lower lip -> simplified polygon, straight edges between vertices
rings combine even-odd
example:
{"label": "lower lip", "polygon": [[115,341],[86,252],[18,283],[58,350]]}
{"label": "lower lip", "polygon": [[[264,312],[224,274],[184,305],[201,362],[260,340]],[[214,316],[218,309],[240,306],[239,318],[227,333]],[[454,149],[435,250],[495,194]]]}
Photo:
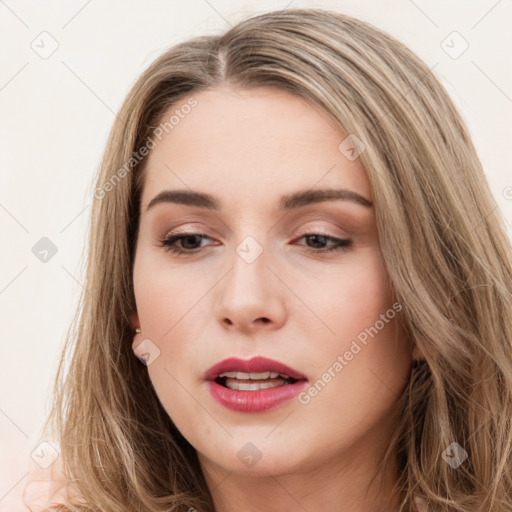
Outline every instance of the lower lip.
{"label": "lower lip", "polygon": [[239,412],[262,412],[274,408],[298,395],[309,383],[305,380],[297,381],[292,384],[278,386],[273,388],[269,388],[252,391],[246,391],[234,390],[223,386],[214,381],[209,381],[208,386],[211,394],[215,400],[228,409]]}

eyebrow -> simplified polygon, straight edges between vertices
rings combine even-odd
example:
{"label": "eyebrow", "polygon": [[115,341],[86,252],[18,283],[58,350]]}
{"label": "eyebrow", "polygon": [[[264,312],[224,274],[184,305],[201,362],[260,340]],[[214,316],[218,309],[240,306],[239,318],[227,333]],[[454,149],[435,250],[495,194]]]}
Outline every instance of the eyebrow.
{"label": "eyebrow", "polygon": [[[317,189],[313,190],[303,190],[288,194],[282,196],[279,202],[278,210],[290,210],[306,206],[310,204],[333,200],[342,200],[354,202],[367,208],[371,208],[373,203],[369,200],[355,192],[347,189]],[[147,207],[146,211],[161,203],[171,203],[192,206],[214,210],[220,210],[222,205],[220,201],[210,194],[188,190],[163,190],[150,201]]]}

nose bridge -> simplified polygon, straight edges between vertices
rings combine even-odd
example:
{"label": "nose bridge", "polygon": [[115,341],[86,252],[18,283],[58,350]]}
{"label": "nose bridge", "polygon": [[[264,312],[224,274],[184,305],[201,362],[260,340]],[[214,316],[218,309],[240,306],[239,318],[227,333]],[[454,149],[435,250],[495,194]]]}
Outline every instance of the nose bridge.
{"label": "nose bridge", "polygon": [[231,261],[232,269],[228,278],[229,284],[232,292],[243,295],[245,293],[248,300],[252,295],[254,301],[259,296],[265,293],[265,289],[268,285],[268,274],[270,273],[266,265],[268,264],[268,247],[264,247],[263,242],[261,244],[254,236],[250,235],[243,238],[241,242],[237,245]]}
{"label": "nose bridge", "polygon": [[254,237],[249,235],[244,237],[241,242],[237,245],[230,261],[231,269],[226,276],[221,291],[217,313],[220,321],[230,325],[237,325],[241,328],[249,328],[255,321],[264,319],[265,323],[269,322],[280,324],[284,316],[284,310],[278,287],[276,288],[275,278],[266,265],[270,266],[270,249],[261,243]]}

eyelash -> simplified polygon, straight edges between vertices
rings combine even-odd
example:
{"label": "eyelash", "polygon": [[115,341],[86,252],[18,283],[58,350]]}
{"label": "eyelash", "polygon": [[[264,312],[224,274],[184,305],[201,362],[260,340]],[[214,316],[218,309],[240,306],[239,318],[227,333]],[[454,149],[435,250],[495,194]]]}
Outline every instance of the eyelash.
{"label": "eyelash", "polygon": [[[174,235],[160,240],[159,247],[163,247],[167,251],[175,255],[180,256],[192,255],[199,252],[200,248],[189,250],[181,249],[172,245],[176,242],[187,237],[194,237],[196,236],[204,238],[210,238],[206,235],[197,233],[182,233],[184,234]],[[322,233],[307,233],[298,238],[300,239],[308,237],[318,236],[322,237],[328,241],[334,241],[338,244],[328,249],[307,249],[307,251],[316,254],[323,254],[348,251],[352,244],[352,240],[348,239],[341,239],[329,236]]]}

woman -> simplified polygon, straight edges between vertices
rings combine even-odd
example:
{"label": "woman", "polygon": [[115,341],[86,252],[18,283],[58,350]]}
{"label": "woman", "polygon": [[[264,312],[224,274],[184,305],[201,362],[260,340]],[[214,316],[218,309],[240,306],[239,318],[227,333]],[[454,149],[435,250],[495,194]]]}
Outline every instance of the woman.
{"label": "woman", "polygon": [[402,44],[371,25],[341,14],[311,8],[270,12],[244,21],[223,35],[200,37],[171,48],[151,65],[132,88],[114,123],[95,189],[86,287],[75,332],[70,332],[64,355],[70,359],[69,373],[62,362],[56,382],[56,401],[48,423],[62,450],[58,463],[68,484],[66,510],[186,510],[190,511],[279,510],[509,512],[512,508],[512,350],[511,247],[468,132],[452,101],[427,66]]}

